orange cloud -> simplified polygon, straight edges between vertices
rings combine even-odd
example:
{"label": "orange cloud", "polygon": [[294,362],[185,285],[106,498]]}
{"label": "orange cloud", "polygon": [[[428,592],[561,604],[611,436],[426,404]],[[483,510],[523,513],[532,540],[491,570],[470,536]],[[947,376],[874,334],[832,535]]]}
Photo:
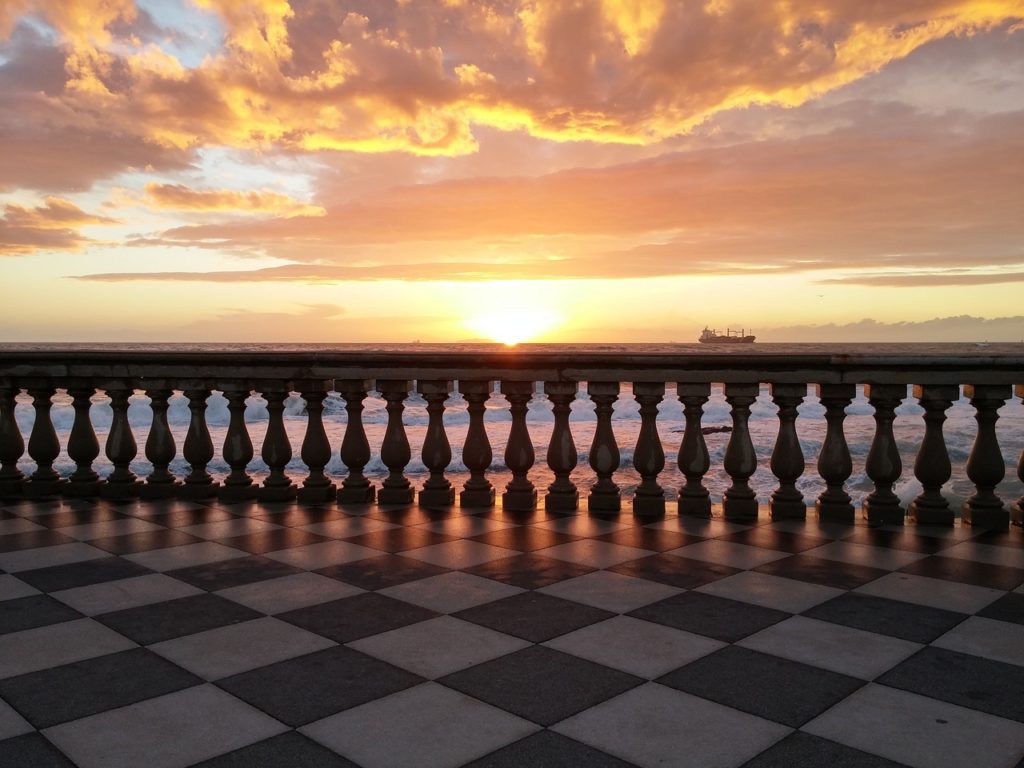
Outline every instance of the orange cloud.
{"label": "orange cloud", "polygon": [[43,205],[30,208],[8,203],[0,220],[0,255],[23,255],[44,250],[78,250],[90,240],[79,233],[77,227],[89,225],[107,225],[118,223],[110,218],[87,213],[68,201],[57,197],[47,197]]}
{"label": "orange cloud", "polygon": [[180,184],[169,184],[151,183],[146,185],[144,202],[156,208],[203,212],[249,212],[268,213],[287,218],[295,216],[324,216],[324,208],[309,204],[286,195],[269,191],[251,191],[245,192],[223,189],[196,190]]}

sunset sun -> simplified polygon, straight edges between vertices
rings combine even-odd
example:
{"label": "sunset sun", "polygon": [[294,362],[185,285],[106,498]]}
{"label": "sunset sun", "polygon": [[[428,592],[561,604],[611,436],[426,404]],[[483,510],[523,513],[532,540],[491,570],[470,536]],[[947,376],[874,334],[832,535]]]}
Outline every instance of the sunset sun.
{"label": "sunset sun", "polygon": [[518,343],[532,340],[557,326],[559,318],[550,310],[525,307],[512,307],[483,313],[467,320],[467,326],[479,335],[512,347]]}

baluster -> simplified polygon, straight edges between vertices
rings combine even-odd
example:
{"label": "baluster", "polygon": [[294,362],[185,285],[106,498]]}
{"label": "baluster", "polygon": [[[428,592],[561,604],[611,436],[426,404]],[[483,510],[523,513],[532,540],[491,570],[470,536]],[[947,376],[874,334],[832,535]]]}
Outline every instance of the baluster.
{"label": "baluster", "polygon": [[641,424],[633,458],[634,467],[641,476],[641,481],[636,490],[633,503],[634,515],[651,516],[663,516],[666,508],[663,489],[658,483],[658,476],[665,466],[665,456],[656,423],[658,405],[664,397],[665,387],[664,382],[633,382],[633,391],[635,398],[640,405]]}
{"label": "baluster", "polygon": [[28,443],[28,455],[37,463],[37,469],[28,479],[23,488],[26,496],[35,497],[56,495],[65,483],[52,466],[60,451],[59,440],[51,418],[52,397],[56,389],[50,384],[39,383],[27,388],[28,394],[33,397],[33,405],[35,412],[35,419]]}
{"label": "baluster", "polygon": [[874,483],[874,489],[865,499],[863,505],[864,516],[872,525],[902,525],[904,521],[904,512],[892,487],[901,476],[902,464],[893,432],[894,410],[906,396],[907,386],[890,384],[878,385],[866,384],[864,388],[870,403],[874,408],[875,432],[867,457],[865,469],[868,476]]}
{"label": "baluster", "polygon": [[493,388],[493,381],[459,381],[459,390],[467,402],[470,421],[463,450],[463,462],[471,474],[458,498],[462,507],[488,507],[494,504],[495,492],[485,473],[492,461],[493,456],[491,447],[484,424],[485,404]]}
{"label": "baluster", "polygon": [[[1011,511],[1012,521],[1017,525],[1024,525],[1024,495],[1012,506]],[[1024,449],[1022,449],[1017,466],[1017,475],[1019,480],[1024,484]],[[1016,385],[1014,390],[1017,397],[1022,399],[1022,404],[1024,404],[1024,385]]]}
{"label": "baluster", "polygon": [[770,507],[772,519],[806,519],[806,505],[803,496],[796,487],[796,482],[804,472],[805,462],[796,427],[799,406],[807,394],[807,384],[773,383],[770,388],[773,400],[778,407],[779,430],[770,462],[772,472],[779,479],[779,487],[771,494]]}
{"label": "baluster", "polygon": [[247,470],[247,466],[254,456],[254,447],[245,422],[246,401],[251,391],[247,382],[230,382],[223,385],[224,394],[228,401],[229,422],[222,450],[222,456],[231,469],[218,492],[218,498],[227,503],[234,503],[256,498],[257,488]]}
{"label": "baluster", "polygon": [[852,460],[842,425],[847,414],[845,410],[856,394],[856,385],[844,383],[823,383],[816,386],[819,398],[826,410],[826,434],[818,456],[817,469],[826,484],[826,488],[819,496],[816,502],[816,510],[822,522],[854,523],[855,513],[851,498],[844,488],[844,483],[852,473]]}
{"label": "baluster", "polygon": [[678,466],[686,480],[680,491],[678,502],[678,514],[687,516],[705,518],[711,518],[711,504],[709,491],[703,484],[703,478],[710,468],[710,458],[702,428],[703,405],[709,400],[710,390],[710,383],[686,383],[678,382],[677,387],[677,396],[684,406],[685,427],[678,455]]}
{"label": "baluster", "polygon": [[15,418],[16,396],[21,390],[9,382],[3,382],[0,386],[0,497],[14,497],[22,492],[24,477],[16,465],[25,450],[25,444]]}
{"label": "baluster", "polygon": [[335,380],[335,388],[346,402],[347,425],[340,449],[340,458],[348,470],[348,474],[343,480],[337,495],[338,502],[342,504],[368,504],[374,501],[376,492],[375,488],[363,474],[363,470],[371,458],[370,448],[362,421],[363,402],[369,390],[373,389],[375,381],[362,379]]}
{"label": "baluster", "polygon": [[503,506],[507,509],[521,511],[535,509],[537,498],[537,490],[528,477],[528,472],[535,462],[535,451],[527,428],[526,417],[529,403],[533,395],[534,384],[528,381],[502,381],[501,390],[510,404],[512,422],[504,456],[506,465],[512,473],[512,477],[503,495]]}
{"label": "baluster", "polygon": [[1003,530],[1009,528],[1009,512],[1000,498],[995,494],[994,489],[1005,476],[1005,462],[998,443],[995,427],[998,417],[997,410],[1003,405],[1009,394],[1003,385],[966,385],[964,389],[965,396],[969,397],[976,410],[975,419],[978,425],[978,432],[967,463],[967,474],[977,490],[964,504],[962,511],[963,522],[970,525]]}
{"label": "baluster", "polygon": [[110,398],[113,415],[105,446],[106,455],[114,467],[105,484],[101,486],[101,494],[104,498],[117,499],[127,499],[137,497],[140,483],[130,468],[130,464],[137,454],[137,444],[131,429],[128,417],[129,398],[134,392],[125,383],[119,382],[109,386],[103,387]]}
{"label": "baluster", "polygon": [[450,393],[452,381],[448,380],[418,381],[417,390],[427,401],[428,422],[421,453],[423,462],[430,474],[418,496],[419,504],[425,507],[447,507],[455,504],[455,490],[444,474],[452,459],[451,447],[444,427],[443,416],[445,408],[444,404]]}
{"label": "baluster", "polygon": [[145,454],[153,468],[141,490],[141,494],[147,498],[170,498],[176,493],[180,483],[169,470],[169,465],[176,455],[176,444],[168,423],[169,398],[174,394],[170,387],[150,385],[146,392],[151,400],[152,419],[150,429],[145,446]]}
{"label": "baluster", "polygon": [[725,396],[732,409],[732,428],[724,459],[724,468],[733,481],[724,494],[723,507],[725,518],[731,520],[756,520],[758,513],[758,504],[755,493],[749,484],[749,479],[757,470],[757,459],[748,426],[750,407],[759,394],[759,385],[755,383],[725,383]]}
{"label": "baluster", "polygon": [[407,380],[379,380],[378,386],[387,405],[388,420],[380,452],[382,462],[389,468],[389,474],[383,482],[378,497],[379,504],[395,504],[404,505],[411,504],[414,499],[414,492],[410,482],[403,473],[411,458],[411,450],[402,419],[404,408],[404,402],[411,388],[411,382]]}
{"label": "baluster", "polygon": [[612,480],[613,474],[620,464],[620,454],[612,427],[613,406],[619,395],[620,387],[618,382],[588,382],[587,387],[589,396],[594,403],[597,423],[592,444],[589,451],[589,462],[597,477],[597,481],[591,489],[588,499],[588,509],[592,512],[619,512],[621,503],[619,486]]}
{"label": "baluster", "polygon": [[210,396],[210,390],[204,386],[184,390],[183,394],[189,399],[190,421],[183,447],[183,456],[192,468],[178,494],[183,498],[194,499],[207,499],[217,496],[218,485],[206,469],[214,454],[214,448],[206,420],[207,401]]}
{"label": "baluster", "polygon": [[265,383],[261,386],[263,398],[267,400],[269,417],[268,426],[261,449],[261,457],[271,471],[258,490],[257,497],[263,502],[289,501],[295,498],[298,489],[284,471],[293,454],[291,446],[283,421],[284,401],[289,396],[290,382],[278,382]]}
{"label": "baluster", "polygon": [[90,416],[91,398],[96,389],[86,382],[70,381],[67,393],[73,397],[74,418],[72,428],[68,438],[67,449],[68,455],[76,463],[76,468],[68,479],[68,483],[64,491],[68,496],[81,497],[98,496],[100,484],[99,476],[93,468],[93,463],[100,453],[100,446]]}
{"label": "baluster", "polygon": [[547,462],[556,477],[549,486],[545,500],[545,510],[571,511],[578,509],[579,493],[575,485],[570,479],[570,473],[576,468],[578,461],[578,453],[571,432],[569,421],[572,401],[575,399],[578,388],[578,382],[546,381],[543,388],[553,405],[554,425],[547,453]]}
{"label": "baluster", "polygon": [[301,394],[305,401],[308,420],[300,454],[303,461],[309,468],[309,472],[297,494],[298,500],[305,503],[321,503],[336,498],[337,490],[334,484],[326,475],[324,470],[331,457],[331,449],[323,423],[324,402],[328,393],[333,388],[333,382],[320,380],[296,382]]}
{"label": "baluster", "polygon": [[924,409],[925,433],[914,464],[914,473],[924,490],[909,504],[908,513],[910,519],[922,524],[953,526],[954,514],[947,500],[942,496],[941,487],[951,478],[951,464],[943,434],[943,424],[946,419],[946,411],[959,396],[959,387],[955,385],[915,385],[912,392]]}

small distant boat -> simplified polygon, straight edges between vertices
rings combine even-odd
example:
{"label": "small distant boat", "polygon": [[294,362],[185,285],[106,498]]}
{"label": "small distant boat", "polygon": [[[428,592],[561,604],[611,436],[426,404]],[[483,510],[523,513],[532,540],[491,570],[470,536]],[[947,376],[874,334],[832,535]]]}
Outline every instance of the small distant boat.
{"label": "small distant boat", "polygon": [[722,335],[718,334],[717,330],[705,327],[701,335],[698,340],[701,343],[709,343],[707,344],[720,343],[734,344],[741,343],[753,343],[756,337],[746,333],[744,328],[739,331],[735,331],[727,328],[726,334]]}

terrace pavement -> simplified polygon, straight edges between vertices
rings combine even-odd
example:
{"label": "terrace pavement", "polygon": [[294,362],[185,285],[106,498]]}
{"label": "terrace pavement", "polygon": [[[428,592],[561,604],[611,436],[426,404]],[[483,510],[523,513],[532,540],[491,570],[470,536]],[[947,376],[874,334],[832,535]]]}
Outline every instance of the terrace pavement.
{"label": "terrace pavement", "polygon": [[756,525],[683,519],[637,520],[628,509],[617,517],[485,510],[154,502],[51,501],[0,503],[0,767],[169,768],[351,767],[660,766],[1024,767],[1024,533],[969,529],[876,529],[764,520]]}

